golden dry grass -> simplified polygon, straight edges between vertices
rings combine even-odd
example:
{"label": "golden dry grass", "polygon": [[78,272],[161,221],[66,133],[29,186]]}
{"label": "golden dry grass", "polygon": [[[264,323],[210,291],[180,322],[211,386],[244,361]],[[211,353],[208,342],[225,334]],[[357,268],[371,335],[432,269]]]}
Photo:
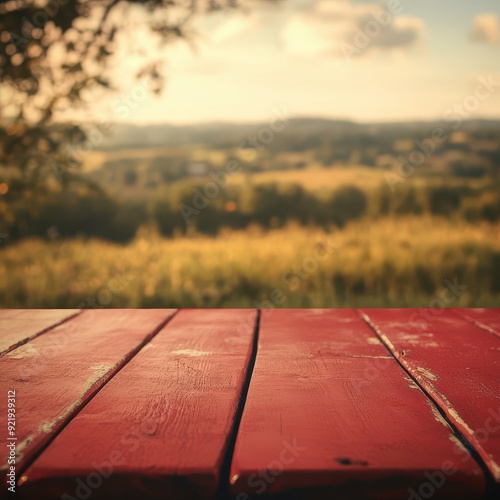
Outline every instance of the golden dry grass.
{"label": "golden dry grass", "polygon": [[[240,232],[223,232],[216,238],[199,235],[164,240],[144,228],[130,245],[123,246],[97,240],[73,240],[46,242],[39,240],[27,240],[0,250],[0,303],[5,307],[78,307],[87,302],[106,307],[235,306],[275,305],[285,307],[377,306],[426,306],[443,291],[445,279],[468,287],[450,306],[500,306],[500,225],[455,223],[430,217],[360,221],[330,234],[316,228],[302,228],[291,225],[284,229],[265,232],[256,227]],[[336,248],[330,255],[323,250],[326,243]],[[117,283],[116,276],[122,276],[122,289]],[[273,297],[281,297],[273,304],[269,300]]]}
{"label": "golden dry grass", "polygon": [[[366,189],[378,187],[381,183],[385,182],[383,171],[378,169],[371,169],[367,167],[338,167],[330,169],[323,169],[318,167],[296,170],[263,172],[251,175],[253,184],[265,184],[274,182],[296,184],[313,191],[325,188],[335,189],[343,185],[361,185]],[[231,177],[231,183],[236,184],[241,184],[245,182],[246,178],[245,174],[236,174]]]}

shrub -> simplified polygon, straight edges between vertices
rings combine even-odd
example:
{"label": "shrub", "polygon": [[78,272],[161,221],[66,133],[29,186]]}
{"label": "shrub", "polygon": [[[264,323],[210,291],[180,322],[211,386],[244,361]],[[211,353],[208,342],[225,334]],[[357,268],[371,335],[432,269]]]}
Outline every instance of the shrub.
{"label": "shrub", "polygon": [[349,221],[359,219],[365,215],[367,208],[367,198],[362,190],[354,186],[345,186],[338,189],[333,195],[329,204],[329,210],[332,216],[333,221],[340,227],[342,227]]}

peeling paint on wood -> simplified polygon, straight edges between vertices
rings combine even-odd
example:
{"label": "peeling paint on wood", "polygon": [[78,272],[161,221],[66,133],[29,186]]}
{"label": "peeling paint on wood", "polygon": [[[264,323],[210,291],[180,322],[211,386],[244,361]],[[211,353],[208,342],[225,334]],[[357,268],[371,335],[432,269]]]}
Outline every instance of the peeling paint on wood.
{"label": "peeling paint on wood", "polygon": [[439,406],[449,420],[478,453],[500,486],[500,351],[496,350],[499,344],[499,339],[463,316],[477,317],[482,314],[490,320],[497,315],[490,309],[483,313],[468,311],[457,314],[457,310],[442,310],[439,315],[430,316],[434,335],[433,340],[439,344],[438,348],[426,346],[425,342],[413,345],[406,356],[400,356],[399,351],[408,347],[408,335],[419,335],[422,330],[414,321],[415,311],[410,309],[367,309],[362,312],[363,316],[372,326],[393,354]]}
{"label": "peeling paint on wood", "polygon": [[[458,468],[431,497],[438,499],[484,499],[486,466],[495,479],[500,477],[499,454],[500,405],[499,401],[500,309],[434,310],[264,310],[258,355],[229,472],[236,408],[245,401],[242,388],[252,354],[256,310],[184,310],[155,336],[155,327],[164,324],[173,310],[117,311],[74,311],[0,311],[0,343],[13,333],[0,356],[0,385],[18,389],[18,488],[24,500],[83,497],[76,480],[101,474],[102,486],[91,488],[90,500],[219,498],[215,492],[219,480],[239,500],[270,494],[294,494],[293,499],[415,499],[407,488],[417,491],[448,461]],[[468,451],[472,446],[486,465],[482,470]],[[0,436],[0,457],[4,465],[5,445]],[[5,330],[7,318],[13,330]]]}
{"label": "peeling paint on wood", "polygon": [[5,353],[15,348],[40,334],[78,314],[81,311],[74,309],[60,310],[56,309],[40,310],[0,310],[0,354]]}
{"label": "peeling paint on wood", "polygon": [[453,309],[452,311],[456,314],[474,323],[481,328],[500,338],[500,308],[492,309],[494,308],[487,308],[479,309]]}
{"label": "peeling paint on wood", "polygon": [[[21,473],[27,464],[54,436],[70,419],[81,406],[133,355],[174,312],[173,310],[100,310],[96,311],[85,311],[12,351],[0,358],[0,387],[17,390],[16,406],[17,474]],[[7,468],[6,434],[0,434],[0,467],[2,481]],[[7,415],[7,398],[1,397],[0,402],[0,415]],[[29,319],[36,318],[36,312],[30,310]],[[19,376],[25,381],[20,388]]]}
{"label": "peeling paint on wood", "polygon": [[[320,493],[326,498],[408,498],[411,486],[417,490],[426,480],[425,471],[439,471],[443,463],[456,459],[455,444],[450,439],[450,428],[422,391],[409,388],[407,374],[393,358],[384,359],[387,352],[381,344],[366,340],[376,336],[369,326],[352,310],[331,310],[319,315],[320,321],[310,319],[312,314],[298,310],[277,310],[267,317],[263,315],[259,339],[259,349],[239,432],[230,473],[232,492],[236,495],[278,494],[293,491],[296,498],[317,498]],[[478,464],[470,457],[466,463],[456,460],[457,471],[447,479],[439,493],[439,498],[462,499],[482,498],[485,487],[485,478]],[[342,345],[342,350],[332,349],[333,345]]]}
{"label": "peeling paint on wood", "polygon": [[92,399],[27,470],[22,478],[20,491],[34,498],[43,498],[49,494],[59,499],[64,494],[75,497],[76,477],[86,480],[86,471],[95,471],[95,464],[109,464],[111,457],[117,458],[112,475],[102,479],[102,486],[92,491],[92,500],[163,498],[169,499],[210,498],[214,496],[251,356],[253,347],[253,328],[242,334],[237,328],[251,314],[255,325],[258,311],[238,310],[203,310],[180,311],[154,339],[154,347],[143,349]]}

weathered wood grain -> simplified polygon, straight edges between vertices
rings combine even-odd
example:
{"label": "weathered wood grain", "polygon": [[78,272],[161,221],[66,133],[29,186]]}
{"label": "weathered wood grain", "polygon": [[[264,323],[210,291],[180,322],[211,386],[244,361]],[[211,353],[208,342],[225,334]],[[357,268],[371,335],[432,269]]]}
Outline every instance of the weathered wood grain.
{"label": "weathered wood grain", "polygon": [[435,408],[383,346],[369,326],[352,310],[276,310],[271,313],[262,312],[258,353],[237,439],[230,474],[232,490],[239,500],[263,494],[288,493],[291,498],[359,499],[374,498],[412,499],[427,498],[431,488],[433,498],[467,499],[482,498],[485,488],[484,475]]}
{"label": "weathered wood grain", "polygon": [[100,391],[29,468],[21,480],[21,490],[31,498],[51,496],[68,500],[87,488],[93,499],[153,498],[184,499],[214,496],[253,348],[253,332],[258,312],[246,310],[201,310],[183,310]]}
{"label": "weathered wood grain", "polygon": [[376,330],[381,338],[399,361],[437,403],[448,419],[463,435],[479,454],[496,481],[500,483],[500,343],[497,338],[465,319],[458,317],[453,311],[443,310],[427,310],[419,311],[404,309],[390,309],[380,310],[364,310],[365,317]]}
{"label": "weathered wood grain", "polygon": [[472,322],[478,326],[499,337],[500,339],[500,308],[495,309],[493,308],[486,308],[480,309],[477,308],[473,309],[451,309],[458,315]]}
{"label": "weathered wood grain", "polygon": [[48,310],[4,310],[0,309],[0,355],[13,349],[33,338],[38,335],[78,314],[80,310],[56,310],[58,309]]}
{"label": "weathered wood grain", "polygon": [[[85,310],[76,317],[2,356],[0,360],[0,386],[6,390],[16,390],[16,433],[17,473],[21,472],[34,457],[111,376],[172,316],[174,310]],[[6,470],[7,451],[6,432],[0,434],[0,458],[2,481]],[[7,415],[7,398],[5,393],[0,399],[0,415]]]}

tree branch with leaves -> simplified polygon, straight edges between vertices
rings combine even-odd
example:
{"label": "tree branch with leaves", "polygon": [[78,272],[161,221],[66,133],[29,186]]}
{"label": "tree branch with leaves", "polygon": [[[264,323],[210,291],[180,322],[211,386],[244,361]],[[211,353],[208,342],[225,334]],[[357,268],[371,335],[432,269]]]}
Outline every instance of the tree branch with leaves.
{"label": "tree branch with leaves", "polygon": [[[82,183],[77,168],[68,168],[65,176],[55,175],[51,166],[68,160],[64,147],[83,143],[87,138],[85,127],[80,124],[64,122],[53,118],[66,110],[88,107],[90,98],[96,90],[112,91],[116,86],[113,77],[112,59],[117,50],[118,36],[124,33],[130,44],[135,44],[134,29],[127,29],[130,18],[139,15],[151,35],[151,40],[160,47],[175,40],[183,40],[193,43],[194,35],[191,26],[194,16],[239,7],[237,0],[0,0],[0,183],[9,188],[0,198],[0,220],[12,218],[12,205],[27,202],[33,210],[52,192],[61,188],[61,184]],[[160,93],[165,85],[160,59],[155,61],[149,61],[136,69],[136,78],[148,78],[153,92]]]}

